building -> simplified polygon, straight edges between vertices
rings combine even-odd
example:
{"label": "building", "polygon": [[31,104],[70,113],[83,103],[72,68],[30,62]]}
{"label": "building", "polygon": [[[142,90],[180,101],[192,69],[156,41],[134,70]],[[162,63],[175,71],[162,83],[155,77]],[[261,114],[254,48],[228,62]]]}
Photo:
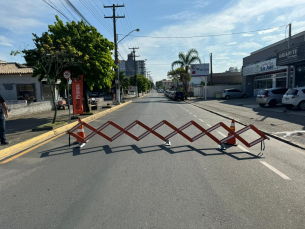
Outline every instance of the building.
{"label": "building", "polygon": [[172,89],[173,87],[173,82],[170,80],[163,80],[162,83],[162,88],[167,90],[168,89]]}
{"label": "building", "polygon": [[[21,64],[13,62],[0,61],[0,88],[1,94],[5,100],[24,100],[37,102],[45,100],[51,100],[52,98],[51,89],[49,84],[47,84],[46,80],[38,81],[38,77],[32,78],[34,68]],[[58,91],[56,91],[56,99],[58,99]]]}
{"label": "building", "polygon": [[145,61],[143,60],[140,60],[136,61],[137,70],[137,74],[143,74],[141,75],[146,76],[146,72]]}
{"label": "building", "polygon": [[124,60],[120,60],[120,62],[118,64],[118,68],[119,72],[126,72],[126,61]]}
{"label": "building", "polygon": [[[305,86],[305,81],[303,69],[304,61],[301,57],[304,53],[303,45],[305,40],[305,30],[303,32],[293,35],[291,39],[291,49],[287,51],[287,39],[285,39],[253,52],[248,56],[243,59],[242,77],[243,77],[242,89],[250,95],[255,97],[261,89],[281,87],[288,87],[287,69],[288,70],[287,64],[291,64],[291,77],[290,82],[292,87],[301,86]],[[298,50],[299,53],[293,55],[293,50]]]}
{"label": "building", "polygon": [[[242,73],[240,72],[227,72],[223,73],[213,73],[212,79],[213,85],[231,85],[242,84]],[[208,82],[210,82],[210,75],[208,78]]]}
{"label": "building", "polygon": [[[125,62],[125,75],[129,77],[130,76],[134,76],[135,74],[134,58],[134,54],[132,51],[128,56],[127,61],[123,61]],[[144,77],[146,74],[146,70],[145,61],[143,60],[136,60],[136,73],[138,74],[142,74]]]}

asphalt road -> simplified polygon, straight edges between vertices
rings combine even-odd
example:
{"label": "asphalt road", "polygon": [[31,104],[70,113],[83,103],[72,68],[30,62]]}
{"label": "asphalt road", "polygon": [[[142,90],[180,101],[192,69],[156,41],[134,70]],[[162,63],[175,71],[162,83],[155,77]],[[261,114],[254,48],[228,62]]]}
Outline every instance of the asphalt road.
{"label": "asphalt road", "polygon": [[[205,136],[192,143],[178,134],[171,139],[172,145],[165,147],[162,140],[150,134],[139,143],[124,134],[111,143],[96,135],[82,148],[68,147],[68,137],[65,135],[5,164],[0,164],[0,229],[27,228],[101,228],[105,229],[128,228],[246,228],[305,228],[305,152],[274,139],[266,142],[266,149],[262,157],[255,156],[260,152],[260,144],[248,149],[243,146],[229,148],[225,151],[219,151],[216,143]],[[125,128],[136,119],[151,127],[163,120],[167,120],[178,128],[192,119],[206,129],[222,121],[230,127],[230,121],[186,103],[171,101],[162,94],[152,92],[146,97],[137,100],[133,103],[95,121],[89,124],[97,128],[110,119]],[[211,133],[221,140],[227,133],[222,129],[217,129]],[[192,137],[199,133],[193,126],[183,131]],[[255,133],[249,131],[242,135],[248,141],[256,139]],[[144,131],[143,127],[136,126],[129,131],[140,136]],[[166,135],[172,131],[167,127],[163,126],[156,130],[161,134]],[[118,132],[115,128],[108,127],[103,132],[111,136]],[[237,124],[237,130],[243,128]],[[88,136],[89,130],[85,129]]]}

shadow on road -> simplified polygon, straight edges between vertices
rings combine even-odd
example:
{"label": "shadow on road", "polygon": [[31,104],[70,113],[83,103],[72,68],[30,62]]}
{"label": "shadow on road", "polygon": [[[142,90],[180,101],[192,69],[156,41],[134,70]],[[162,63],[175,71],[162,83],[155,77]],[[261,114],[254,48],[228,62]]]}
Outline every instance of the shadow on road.
{"label": "shadow on road", "polygon": [[[120,153],[129,151],[134,151],[139,154],[143,154],[148,153],[164,151],[170,154],[174,154],[188,152],[196,152],[203,156],[228,156],[235,159],[240,161],[254,159],[261,159],[262,157],[253,154],[249,152],[245,152],[236,147],[234,152],[228,152],[221,150],[213,148],[198,149],[193,146],[189,145],[178,146],[174,147],[167,147],[163,145],[156,145],[144,147],[139,147],[136,145],[129,145],[113,147],[106,145],[88,148],[86,146],[82,148],[77,147],[73,147],[69,148],[69,145],[62,146],[41,152],[40,158],[43,158],[53,156],[57,156],[65,154],[72,154],[74,156],[84,155],[94,153],[98,153],[103,152],[106,154]],[[215,152],[209,153],[212,151],[217,151]]]}

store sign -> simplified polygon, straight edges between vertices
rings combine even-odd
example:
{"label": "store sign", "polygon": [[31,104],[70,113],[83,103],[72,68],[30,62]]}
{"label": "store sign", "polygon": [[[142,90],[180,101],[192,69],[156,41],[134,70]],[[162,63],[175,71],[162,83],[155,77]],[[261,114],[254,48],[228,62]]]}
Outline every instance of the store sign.
{"label": "store sign", "polygon": [[262,73],[274,71],[278,70],[285,69],[285,67],[280,67],[276,65],[276,58],[271,59],[266,61],[264,61],[254,64],[243,67],[243,76],[260,74]]}
{"label": "store sign", "polygon": [[191,77],[201,76],[205,76],[209,75],[209,65],[208,63],[206,64],[192,64],[191,67]]}
{"label": "store sign", "polygon": [[129,86],[128,89],[130,91],[137,91],[137,86]]}
{"label": "store sign", "polygon": [[84,113],[83,104],[83,75],[82,75],[78,77],[82,78],[80,79],[73,79],[72,84],[72,90],[73,104],[73,108],[74,114],[82,114]]}
{"label": "store sign", "polygon": [[280,66],[286,66],[292,64],[294,64],[298,62],[303,61],[305,60],[305,43],[303,42],[302,44],[296,47],[282,51],[277,53],[277,59],[276,57],[277,65]]}

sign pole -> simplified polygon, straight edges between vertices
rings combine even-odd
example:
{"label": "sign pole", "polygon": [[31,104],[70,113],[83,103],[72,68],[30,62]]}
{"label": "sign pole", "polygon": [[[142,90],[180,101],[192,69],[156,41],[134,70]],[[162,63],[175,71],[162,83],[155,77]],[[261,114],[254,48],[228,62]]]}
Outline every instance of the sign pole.
{"label": "sign pole", "polygon": [[68,93],[67,97],[68,101],[69,115],[69,123],[71,123],[71,114],[70,103],[69,88],[69,79],[67,79],[67,95]]}

